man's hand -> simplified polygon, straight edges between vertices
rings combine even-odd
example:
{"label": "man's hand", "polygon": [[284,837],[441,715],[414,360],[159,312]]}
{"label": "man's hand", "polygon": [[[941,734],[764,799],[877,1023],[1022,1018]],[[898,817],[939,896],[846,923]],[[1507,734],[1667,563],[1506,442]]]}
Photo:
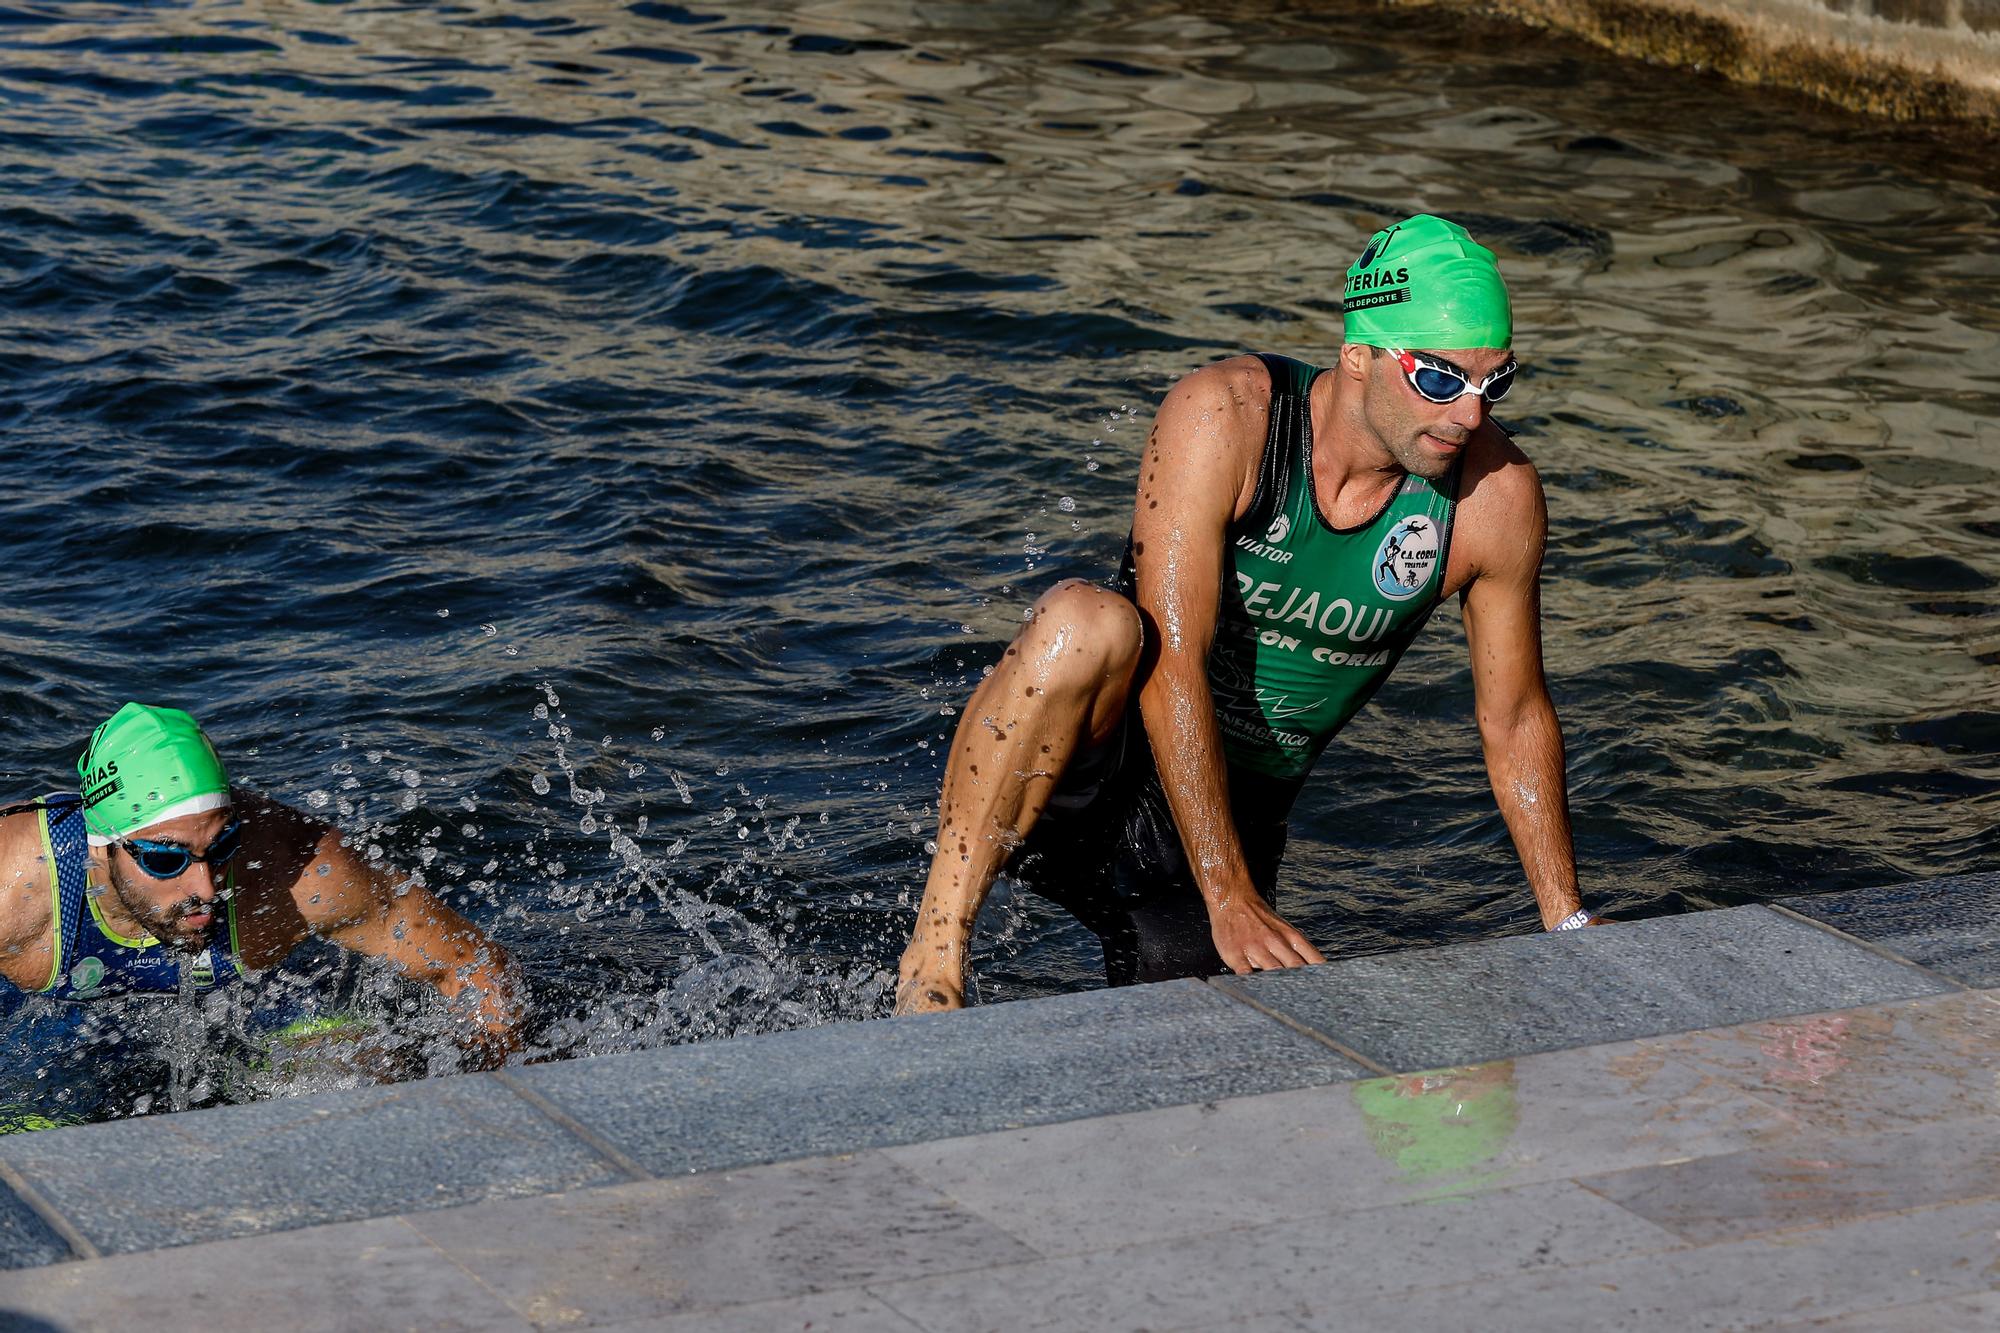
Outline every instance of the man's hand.
{"label": "man's hand", "polygon": [[1233,973],[1283,969],[1325,962],[1323,955],[1298,931],[1269,908],[1255,892],[1242,895],[1233,903],[1210,907],[1213,940],[1218,954]]}
{"label": "man's hand", "polygon": [[958,984],[947,978],[915,976],[902,978],[897,988],[893,1015],[897,1016],[954,1010],[964,1008],[963,992]]}
{"label": "man's hand", "polygon": [[450,979],[431,978],[458,1019],[456,1039],[468,1071],[497,1069],[522,1050],[521,1026],[525,1017],[525,985],[512,962],[496,944],[482,937],[474,952],[475,963],[455,969],[453,978],[461,983],[453,990]]}
{"label": "man's hand", "polygon": [[899,979],[893,1012],[895,1016],[953,1010],[964,1008],[963,987],[964,963],[963,950],[937,946],[920,931],[906,949],[899,966]]}
{"label": "man's hand", "polygon": [[463,1057],[463,1066],[466,1072],[486,1071],[503,1067],[510,1057],[521,1051],[521,1042],[517,1032],[512,1026],[498,1027],[475,1021],[466,1025],[458,1034],[458,1045]]}

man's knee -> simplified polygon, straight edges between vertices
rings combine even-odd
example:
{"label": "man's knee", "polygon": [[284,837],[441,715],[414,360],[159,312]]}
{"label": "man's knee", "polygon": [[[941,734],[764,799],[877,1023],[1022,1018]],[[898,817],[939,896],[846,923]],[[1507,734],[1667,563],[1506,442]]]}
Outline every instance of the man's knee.
{"label": "man's knee", "polygon": [[1068,579],[1054,586],[1038,600],[1021,638],[1024,645],[1065,676],[1086,683],[1111,679],[1121,684],[1128,680],[1143,648],[1143,626],[1135,606],[1126,598],[1084,579]]}

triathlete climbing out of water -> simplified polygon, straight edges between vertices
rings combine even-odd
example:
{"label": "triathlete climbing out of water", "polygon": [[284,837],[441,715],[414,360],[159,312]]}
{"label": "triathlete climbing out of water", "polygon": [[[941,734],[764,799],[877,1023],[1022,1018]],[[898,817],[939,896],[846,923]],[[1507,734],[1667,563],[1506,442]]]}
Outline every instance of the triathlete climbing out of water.
{"label": "triathlete climbing out of water", "polygon": [[1274,910],[1274,885],[1290,808],[1318,754],[1390,673],[1439,600],[1461,596],[1482,743],[1493,789],[1547,929],[1590,924],[1576,889],[1562,735],[1542,676],[1538,580],[1547,526],[1543,491],[1531,463],[1487,414],[1515,377],[1510,304],[1494,255],[1452,222],[1420,214],[1376,234],[1348,273],[1344,295],[1345,343],[1325,370],[1274,355],[1239,356],[1192,373],[1169,390],[1144,449],[1130,541],[1118,591],[1070,580],[1051,589],[964,711],[942,787],[937,847],[897,988],[898,1013],[960,1007],[967,947],[980,904],[1001,869],[1070,910],[1101,938],[1111,983],[1320,963],[1321,953]]}
{"label": "triathlete climbing out of water", "polygon": [[94,731],[78,765],[80,793],[53,795],[0,810],[0,974],[21,990],[63,1000],[219,986],[280,961],[309,936],[319,936],[356,952],[384,957],[404,973],[436,988],[464,1017],[462,1043],[479,1063],[497,1063],[518,1046],[519,990],[506,954],[472,925],[394,869],[356,857],[335,829],[277,802],[232,786],[211,742],[191,716],[179,710],[129,703]]}

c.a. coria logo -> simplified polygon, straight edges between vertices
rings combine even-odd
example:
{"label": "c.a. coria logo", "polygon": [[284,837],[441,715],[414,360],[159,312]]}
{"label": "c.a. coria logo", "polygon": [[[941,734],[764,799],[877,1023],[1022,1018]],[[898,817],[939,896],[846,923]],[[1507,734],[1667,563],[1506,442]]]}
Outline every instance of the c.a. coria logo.
{"label": "c.a. coria logo", "polygon": [[100,959],[93,957],[84,957],[71,969],[69,980],[73,989],[80,995],[87,995],[96,991],[102,982],[106,971],[105,965]]}
{"label": "c.a. coria logo", "polygon": [[194,986],[204,988],[214,985],[215,971],[213,959],[213,945],[189,961],[187,965],[190,983]]}
{"label": "c.a. coria logo", "polygon": [[1280,511],[1273,519],[1265,535],[1264,541],[1274,545],[1283,543],[1289,534],[1290,524],[1289,515]]}
{"label": "c.a. coria logo", "polygon": [[1437,523],[1427,515],[1411,515],[1395,524],[1378,547],[1374,560],[1373,580],[1379,592],[1394,601],[1405,601],[1415,596],[1428,585],[1439,558],[1440,540]]}

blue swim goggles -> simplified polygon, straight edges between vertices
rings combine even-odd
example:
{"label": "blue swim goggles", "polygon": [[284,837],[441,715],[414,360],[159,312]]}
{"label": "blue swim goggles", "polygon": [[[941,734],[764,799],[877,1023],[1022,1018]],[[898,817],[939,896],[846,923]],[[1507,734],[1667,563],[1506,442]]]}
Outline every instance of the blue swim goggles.
{"label": "blue swim goggles", "polygon": [[1467,393],[1477,393],[1489,405],[1501,401],[1511,389],[1519,363],[1510,357],[1506,363],[1475,386],[1465,371],[1442,358],[1395,348],[1384,348],[1400,362],[1407,381],[1420,396],[1431,402],[1440,404],[1451,403]]}
{"label": "blue swim goggles", "polygon": [[198,853],[182,844],[144,839],[135,837],[122,840],[117,844],[125,849],[142,871],[152,878],[163,880],[174,879],[185,873],[192,863],[199,861],[219,870],[241,851],[241,821],[232,819],[215,837],[204,851]]}

